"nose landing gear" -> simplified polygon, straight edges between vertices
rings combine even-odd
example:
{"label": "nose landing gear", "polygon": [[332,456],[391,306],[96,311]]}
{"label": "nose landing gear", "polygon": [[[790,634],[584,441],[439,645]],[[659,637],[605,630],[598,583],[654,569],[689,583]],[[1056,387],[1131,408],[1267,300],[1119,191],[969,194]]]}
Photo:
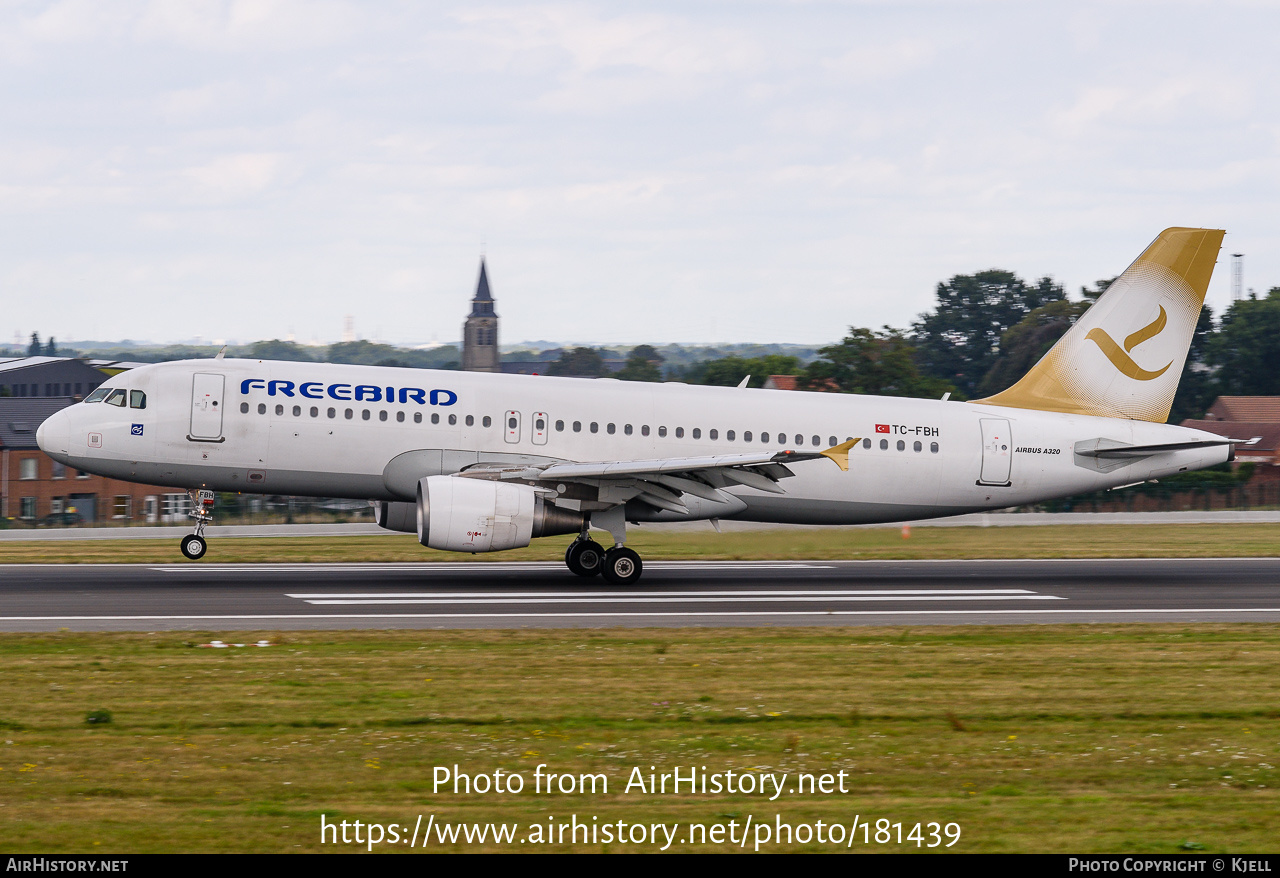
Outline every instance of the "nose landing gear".
{"label": "nose landing gear", "polygon": [[213,521],[214,492],[209,490],[192,490],[188,492],[193,502],[193,509],[187,515],[196,521],[195,532],[182,538],[180,547],[183,556],[191,560],[197,560],[203,557],[207,550],[207,543],[203,535],[205,527]]}

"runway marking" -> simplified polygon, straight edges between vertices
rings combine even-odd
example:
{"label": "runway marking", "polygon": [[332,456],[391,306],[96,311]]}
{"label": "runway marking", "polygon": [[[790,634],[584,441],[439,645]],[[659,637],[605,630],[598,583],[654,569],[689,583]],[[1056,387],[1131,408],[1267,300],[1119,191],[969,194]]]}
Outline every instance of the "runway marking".
{"label": "runway marking", "polygon": [[1031,595],[1037,592],[1018,588],[995,588],[991,589],[867,589],[860,590],[818,589],[663,591],[617,591],[507,592],[503,591],[469,592],[416,592],[286,593],[286,597],[305,600],[316,599],[463,599],[475,597],[516,599],[525,598],[591,598],[636,599],[667,597],[697,598],[710,597],[804,596],[809,595],[848,596],[939,595],[963,594],[984,595]]}
{"label": "runway marking", "polygon": [[739,603],[854,603],[878,600],[991,600],[1067,600],[1056,595],[1038,594],[1022,589],[922,589],[918,590],[896,589],[879,591],[784,591],[745,593],[697,593],[657,595],[636,593],[628,594],[500,595],[488,594],[375,596],[371,595],[331,595],[317,596],[287,595],[291,598],[301,598],[311,605],[358,605],[362,606],[398,604],[716,604]]}
{"label": "runway marking", "polygon": [[1219,614],[1234,613],[1280,613],[1280,607],[1260,608],[1112,609],[1001,609],[979,610],[872,610],[644,612],[511,613],[383,614],[307,614],[61,616],[18,616],[0,617],[0,622],[127,621],[241,621],[340,619],[352,620],[446,619],[616,618],[734,617],[739,618],[782,617],[871,616],[1062,615],[1174,614],[1179,613]]}

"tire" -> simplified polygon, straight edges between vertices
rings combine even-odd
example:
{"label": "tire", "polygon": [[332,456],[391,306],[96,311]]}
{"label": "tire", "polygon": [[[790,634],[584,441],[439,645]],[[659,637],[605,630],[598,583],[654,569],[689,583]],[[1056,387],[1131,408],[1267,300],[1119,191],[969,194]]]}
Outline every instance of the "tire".
{"label": "tire", "polygon": [[206,541],[202,538],[193,534],[184,537],[181,542],[181,552],[188,560],[198,560],[203,557],[207,549]]}
{"label": "tire", "polygon": [[592,540],[577,540],[570,545],[566,552],[565,561],[570,570],[577,575],[585,577],[595,576],[601,572],[606,554],[602,546]]}
{"label": "tire", "polygon": [[639,555],[632,550],[622,547],[616,547],[605,553],[602,574],[606,581],[614,585],[631,585],[638,581],[642,573],[642,563]]}

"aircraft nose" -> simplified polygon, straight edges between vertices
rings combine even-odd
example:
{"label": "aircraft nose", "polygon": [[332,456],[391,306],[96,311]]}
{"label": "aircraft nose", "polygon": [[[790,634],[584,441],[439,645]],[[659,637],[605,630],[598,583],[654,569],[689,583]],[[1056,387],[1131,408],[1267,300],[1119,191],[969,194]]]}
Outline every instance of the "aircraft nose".
{"label": "aircraft nose", "polygon": [[50,416],[37,428],[36,435],[37,443],[41,450],[55,459],[66,456],[69,451],[70,423],[70,415],[66,410],[57,412]]}

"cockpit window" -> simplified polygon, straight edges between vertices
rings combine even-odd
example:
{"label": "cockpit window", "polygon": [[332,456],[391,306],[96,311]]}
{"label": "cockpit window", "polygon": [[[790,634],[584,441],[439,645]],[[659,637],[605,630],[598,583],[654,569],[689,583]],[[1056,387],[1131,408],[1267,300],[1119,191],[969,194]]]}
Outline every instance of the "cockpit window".
{"label": "cockpit window", "polygon": [[146,394],[142,391],[134,390],[129,393],[130,398],[129,407],[136,409],[146,409]]}
{"label": "cockpit window", "polygon": [[126,391],[122,389],[113,389],[105,400],[106,404],[122,407],[126,406]]}
{"label": "cockpit window", "polygon": [[85,403],[94,403],[101,402],[106,396],[110,392],[110,388],[100,387],[91,392],[84,400]]}

